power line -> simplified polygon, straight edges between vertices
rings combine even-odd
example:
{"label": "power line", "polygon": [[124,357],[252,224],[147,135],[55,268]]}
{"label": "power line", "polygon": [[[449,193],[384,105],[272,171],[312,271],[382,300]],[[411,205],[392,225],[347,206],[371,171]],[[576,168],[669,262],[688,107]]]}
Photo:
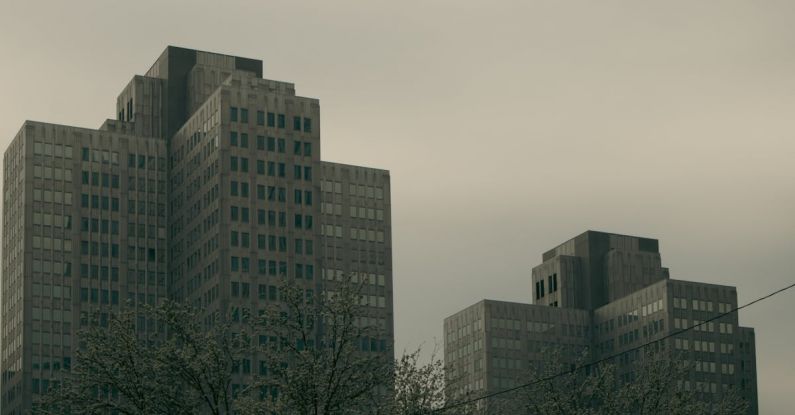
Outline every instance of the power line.
{"label": "power line", "polygon": [[616,358],[622,355],[639,350],[651,345],[692,330],[697,327],[704,325],[774,296],[795,287],[795,282],[785,287],[758,298],[750,302],[691,326],[668,334],[658,339],[650,341],[623,351],[595,361],[575,367],[568,371],[561,372],[523,384],[507,389],[495,392],[439,408],[431,410],[429,414],[440,413],[479,401],[508,393],[535,385],[540,383],[547,382],[559,377],[571,374],[586,368],[591,367]]}

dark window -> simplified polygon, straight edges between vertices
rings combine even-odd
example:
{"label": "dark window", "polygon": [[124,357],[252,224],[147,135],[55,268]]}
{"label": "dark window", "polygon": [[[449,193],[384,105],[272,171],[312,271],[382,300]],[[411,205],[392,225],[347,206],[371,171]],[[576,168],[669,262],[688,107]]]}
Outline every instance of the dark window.
{"label": "dark window", "polygon": [[242,108],[241,107],[240,112],[241,123],[248,123],[248,109]]}
{"label": "dark window", "polygon": [[303,131],[307,133],[311,133],[312,132],[311,119],[309,118],[304,118],[303,121],[304,125],[303,126]]}
{"label": "dark window", "polygon": [[238,120],[238,108],[234,107],[230,107],[230,121],[235,122],[239,121]]}
{"label": "dark window", "polygon": [[301,117],[295,116],[293,118],[293,130],[296,131],[301,131]]}
{"label": "dark window", "polygon": [[237,147],[238,145],[238,133],[234,131],[230,132],[230,145],[234,147]]}
{"label": "dark window", "polygon": [[286,118],[284,114],[278,114],[278,128],[287,128],[285,127],[286,123]]}
{"label": "dark window", "polygon": [[265,113],[262,111],[257,111],[257,125],[264,126],[265,122]]}
{"label": "dark window", "polygon": [[271,112],[268,112],[267,115],[267,126],[270,127],[275,127],[275,114]]}

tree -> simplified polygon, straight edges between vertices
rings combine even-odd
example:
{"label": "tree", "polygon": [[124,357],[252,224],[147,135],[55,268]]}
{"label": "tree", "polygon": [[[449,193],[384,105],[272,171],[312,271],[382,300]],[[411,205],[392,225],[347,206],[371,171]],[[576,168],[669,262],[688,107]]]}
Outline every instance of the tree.
{"label": "tree", "polygon": [[[149,307],[141,317],[127,311],[111,317],[106,327],[100,326],[95,319],[90,328],[81,331],[79,339],[81,346],[76,353],[75,365],[62,381],[40,404],[38,413],[60,413],[66,409],[75,414],[95,414],[113,411],[123,414],[182,414],[209,413],[217,415],[232,413],[235,398],[231,394],[231,368],[236,359],[247,352],[246,340],[232,334],[228,323],[216,322],[211,328],[203,327],[195,317],[195,310],[183,304],[168,301],[158,307]],[[137,330],[136,317],[140,317],[139,325],[147,321],[158,326],[158,330],[145,332]]]}
{"label": "tree", "polygon": [[385,344],[383,328],[368,323],[366,306],[362,305],[363,282],[356,282],[347,277],[326,287],[320,296],[313,290],[302,287],[291,280],[285,281],[281,288],[281,301],[269,305],[265,310],[265,315],[255,321],[254,329],[268,337],[268,341],[262,341],[257,351],[269,362],[269,374],[259,379],[261,386],[273,392],[274,410],[281,414],[299,414],[304,415],[373,413],[373,408],[381,408],[380,403],[389,398],[393,367],[391,345]]}
{"label": "tree", "polygon": [[[363,285],[347,278],[336,282],[319,296],[316,292],[287,279],[282,282],[280,301],[268,304],[261,316],[242,315],[242,319],[215,314],[208,325],[196,317],[203,313],[185,304],[169,301],[157,307],[148,308],[144,317],[128,311],[112,316],[106,326],[95,324],[78,334],[82,346],[76,353],[75,365],[60,385],[41,401],[38,413],[58,413],[68,408],[73,414],[92,414],[113,411],[124,414],[182,414],[209,413],[218,415],[276,412],[280,414],[315,415],[373,413],[371,408],[378,408],[379,413],[386,413],[383,403],[390,397],[394,364],[390,348],[383,340],[383,328],[372,325],[361,300]],[[235,371],[242,359],[255,357],[265,363],[266,374],[250,376],[245,380]],[[139,316],[158,327],[157,332],[136,330]],[[233,381],[246,386],[236,390]]]}
{"label": "tree", "polygon": [[[94,324],[79,333],[80,347],[71,372],[66,374],[60,387],[52,391],[41,403],[38,413],[61,413],[67,409],[74,414],[96,414],[114,411],[123,414],[184,414],[207,413],[216,415],[277,413],[281,415],[414,415],[427,414],[450,403],[470,399],[470,394],[452,399],[445,386],[445,367],[435,352],[428,363],[420,363],[420,349],[394,360],[391,346],[384,343],[384,328],[374,324],[362,299],[364,284],[345,277],[340,281],[328,282],[319,295],[314,289],[285,278],[281,285],[279,301],[266,304],[261,315],[206,315],[186,304],[170,301],[146,309],[144,315],[126,312],[111,316],[107,325]],[[243,360],[265,362],[260,374],[241,376],[236,370]],[[475,403],[456,408],[456,414],[474,413]],[[142,323],[157,326],[156,332],[137,330]]]}
{"label": "tree", "polygon": [[529,413],[545,415],[580,414],[584,415],[597,414],[724,414],[729,415],[746,413],[748,404],[732,390],[725,391],[721,400],[717,402],[699,400],[695,392],[682,387],[678,380],[685,379],[692,368],[685,359],[676,359],[662,352],[649,351],[643,355],[639,353],[633,355],[636,359],[630,371],[617,377],[621,367],[613,361],[603,362],[593,365],[584,365],[590,359],[587,351],[574,360],[564,359],[559,349],[544,352],[544,358],[528,378],[530,386],[505,397],[517,405],[515,413]]}

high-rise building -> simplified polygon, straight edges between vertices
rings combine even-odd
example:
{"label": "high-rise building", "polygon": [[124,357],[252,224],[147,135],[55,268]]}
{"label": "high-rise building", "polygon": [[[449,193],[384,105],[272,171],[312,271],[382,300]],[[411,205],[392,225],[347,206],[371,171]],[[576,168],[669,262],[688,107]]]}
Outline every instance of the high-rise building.
{"label": "high-rise building", "polygon": [[[7,149],[4,158],[2,272],[2,414],[22,414],[71,367],[78,332],[94,314],[103,325],[111,312],[134,310],[168,297],[186,301],[210,314],[216,310],[231,316],[233,320],[278,300],[279,282],[286,276],[318,294],[344,273],[365,284],[368,319],[384,328],[386,336],[369,341],[368,350],[392,354],[393,338],[390,185],[389,171],[321,162],[319,100],[296,95],[294,84],[263,79],[262,61],[168,46],[144,76],[135,76],[117,98],[117,120],[108,120],[97,130],[27,121]],[[255,356],[241,362],[241,382],[261,367]],[[137,331],[150,332],[157,328],[144,317],[137,318]]]}
{"label": "high-rise building", "polygon": [[532,269],[533,292],[531,304],[486,300],[477,303],[445,319],[444,324],[445,361],[450,367],[447,383],[455,395],[492,393],[517,386],[528,380],[528,372],[544,362],[550,350],[561,351],[562,359],[579,357],[587,349],[592,360],[627,352],[617,363],[617,374],[622,381],[629,383],[640,352],[633,349],[640,345],[674,335],[654,344],[658,349],[670,356],[691,361],[692,368],[685,378],[672,380],[678,387],[694,392],[702,400],[719,400],[725,391],[732,389],[749,401],[751,414],[758,413],[754,329],[740,326],[736,311],[684,333],[674,333],[735,309],[737,305],[736,287],[669,279],[669,269],[662,267],[658,241],[654,239],[588,231],[542,254],[542,263]]}

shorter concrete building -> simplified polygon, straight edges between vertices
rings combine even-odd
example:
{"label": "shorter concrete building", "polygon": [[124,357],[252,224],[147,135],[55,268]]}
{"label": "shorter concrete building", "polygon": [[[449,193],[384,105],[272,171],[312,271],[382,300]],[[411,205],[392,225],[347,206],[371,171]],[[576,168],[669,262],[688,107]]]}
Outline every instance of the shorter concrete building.
{"label": "shorter concrete building", "polygon": [[728,391],[735,388],[750,404],[749,413],[758,413],[754,336],[753,328],[740,327],[737,313],[731,313],[687,332],[675,333],[736,309],[737,295],[735,287],[669,279],[668,269],[661,266],[658,240],[589,231],[543,254],[543,263],[533,269],[534,304],[483,300],[445,319],[444,324],[444,344],[448,386],[453,396],[482,395],[511,388],[528,381],[532,368],[537,368],[554,349],[564,361],[573,362],[585,352],[594,360],[619,355],[616,361],[619,380],[631,382],[642,356],[638,346],[657,340],[655,347],[669,357],[691,361],[692,370],[683,378],[674,380],[680,388],[695,392],[700,400],[717,401]]}

